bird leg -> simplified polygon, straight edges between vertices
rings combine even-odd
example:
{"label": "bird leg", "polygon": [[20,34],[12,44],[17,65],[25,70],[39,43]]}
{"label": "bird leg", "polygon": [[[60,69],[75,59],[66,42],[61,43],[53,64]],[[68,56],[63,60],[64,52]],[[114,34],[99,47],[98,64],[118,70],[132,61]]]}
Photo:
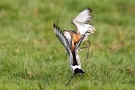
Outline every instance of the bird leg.
{"label": "bird leg", "polygon": [[87,49],[87,54],[86,58],[88,59],[89,58],[89,54],[90,42],[89,40],[86,41],[89,43],[85,44],[87,43],[82,43],[86,46],[82,47],[80,47],[79,50],[84,49],[82,48],[87,48],[88,50]]}

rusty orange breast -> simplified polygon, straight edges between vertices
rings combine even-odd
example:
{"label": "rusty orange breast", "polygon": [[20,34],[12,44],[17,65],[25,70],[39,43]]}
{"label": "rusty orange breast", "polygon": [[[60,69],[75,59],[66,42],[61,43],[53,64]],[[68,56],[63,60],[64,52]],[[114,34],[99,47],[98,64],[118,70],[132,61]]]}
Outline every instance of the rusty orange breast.
{"label": "rusty orange breast", "polygon": [[71,51],[74,51],[75,47],[75,44],[78,43],[79,39],[80,41],[81,35],[73,33],[72,36],[72,42]]}
{"label": "rusty orange breast", "polygon": [[80,40],[81,36],[80,34],[73,34],[72,39],[76,44],[79,40]]}

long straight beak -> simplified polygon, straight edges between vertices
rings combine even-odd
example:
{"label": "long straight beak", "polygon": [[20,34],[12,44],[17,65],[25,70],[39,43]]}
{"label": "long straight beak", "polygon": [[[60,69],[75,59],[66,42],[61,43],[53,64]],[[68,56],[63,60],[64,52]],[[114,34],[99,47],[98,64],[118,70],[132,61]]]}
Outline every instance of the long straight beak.
{"label": "long straight beak", "polygon": [[73,78],[76,74],[74,73],[73,75],[66,85],[66,86],[69,85],[69,84]]}

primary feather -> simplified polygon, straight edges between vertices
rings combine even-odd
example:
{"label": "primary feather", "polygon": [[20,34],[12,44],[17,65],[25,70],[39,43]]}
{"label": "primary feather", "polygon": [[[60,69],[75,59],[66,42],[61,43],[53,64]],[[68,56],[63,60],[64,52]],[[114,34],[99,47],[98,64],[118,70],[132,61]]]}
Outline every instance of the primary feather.
{"label": "primary feather", "polygon": [[[90,22],[93,18],[93,16],[91,14],[92,10],[89,8],[83,11],[79,14],[72,20],[72,24],[77,28],[77,33],[81,34],[82,35],[87,31],[90,33],[88,34],[86,35],[88,35],[91,33],[94,33],[95,28],[91,25],[89,24]],[[87,39],[87,36],[86,37]]]}
{"label": "primary feather", "polygon": [[63,33],[57,25],[56,26],[54,22],[53,26],[54,32],[61,43],[65,48],[69,47],[69,42],[67,38],[65,37]]}

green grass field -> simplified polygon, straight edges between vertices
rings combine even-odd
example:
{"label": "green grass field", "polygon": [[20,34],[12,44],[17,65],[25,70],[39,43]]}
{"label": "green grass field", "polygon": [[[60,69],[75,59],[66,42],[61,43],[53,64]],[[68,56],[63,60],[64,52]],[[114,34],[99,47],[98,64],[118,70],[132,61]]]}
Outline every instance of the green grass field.
{"label": "green grass field", "polygon": [[[135,5],[135,1],[133,0],[84,0],[34,0],[1,0],[0,3],[0,90],[135,90]],[[75,16],[88,7],[91,7],[93,11],[94,19],[91,23],[93,24],[96,29],[95,33],[89,36],[89,39],[91,42],[89,59],[86,59],[87,50],[79,51],[80,58],[82,63],[82,67],[85,73],[82,77],[79,75],[75,76],[71,82],[67,87],[65,85],[68,81],[72,75],[72,71],[69,65],[69,60],[68,56],[66,56],[64,47],[60,43],[54,34],[52,24],[56,23],[62,30],[67,29],[75,30],[75,27],[71,23],[71,21]]]}

